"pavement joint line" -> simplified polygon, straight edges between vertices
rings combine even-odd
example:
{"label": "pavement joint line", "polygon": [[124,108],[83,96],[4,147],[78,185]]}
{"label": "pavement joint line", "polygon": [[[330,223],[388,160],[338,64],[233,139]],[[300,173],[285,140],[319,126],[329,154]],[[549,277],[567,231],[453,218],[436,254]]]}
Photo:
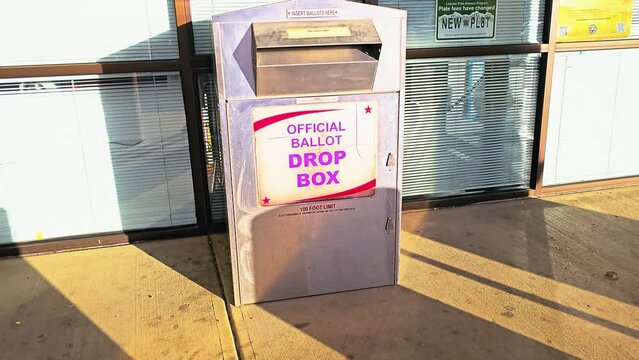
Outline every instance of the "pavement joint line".
{"label": "pavement joint line", "polygon": [[[232,335],[233,347],[235,351],[236,358],[240,360],[244,360],[241,349],[241,345],[238,338],[237,330],[237,326],[234,318],[232,315],[232,310],[227,290],[222,279],[222,270],[218,263],[217,254],[215,250],[214,241],[211,235],[207,235],[208,243],[210,247],[212,254],[213,262],[216,270],[216,279],[222,292],[222,299],[224,302],[227,316],[229,320],[230,329]],[[252,353],[254,354],[254,350],[252,348],[252,342],[250,342],[251,346]]]}

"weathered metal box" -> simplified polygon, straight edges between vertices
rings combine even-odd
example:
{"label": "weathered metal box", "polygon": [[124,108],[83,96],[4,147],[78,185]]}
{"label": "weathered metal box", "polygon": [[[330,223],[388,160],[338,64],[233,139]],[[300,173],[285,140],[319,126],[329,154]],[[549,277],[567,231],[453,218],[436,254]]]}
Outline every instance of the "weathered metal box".
{"label": "weathered metal box", "polygon": [[243,304],[395,284],[398,277],[398,254],[401,199],[402,121],[403,115],[406,11],[337,0],[295,0],[214,16],[213,28],[219,111],[235,304]]}

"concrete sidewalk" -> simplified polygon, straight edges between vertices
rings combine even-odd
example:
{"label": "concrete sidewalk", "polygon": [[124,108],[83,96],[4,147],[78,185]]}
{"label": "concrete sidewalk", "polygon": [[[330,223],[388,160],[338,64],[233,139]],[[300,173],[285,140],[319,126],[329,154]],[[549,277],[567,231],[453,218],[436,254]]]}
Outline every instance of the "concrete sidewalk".
{"label": "concrete sidewalk", "polygon": [[[240,354],[243,359],[461,359],[477,358],[494,359],[556,359],[579,358],[604,359],[639,359],[639,188],[626,188],[582,194],[494,203],[433,211],[418,211],[405,214],[403,221],[400,286],[365,290],[231,308],[230,313]],[[224,236],[214,237],[215,249],[227,289],[229,273]]]}
{"label": "concrete sidewalk", "polygon": [[236,351],[209,244],[206,237],[142,243],[141,244],[0,260],[0,359],[12,360],[23,359],[236,359]]}
{"label": "concrete sidewalk", "polygon": [[[400,284],[395,286],[238,307],[226,306],[207,238],[176,239],[100,249],[0,260],[0,359],[236,359],[239,353],[242,359],[524,359],[554,358],[639,359],[639,187],[547,198],[519,200],[439,210],[405,213],[403,222]],[[225,291],[229,291],[228,239],[224,236],[214,236],[214,246]]]}

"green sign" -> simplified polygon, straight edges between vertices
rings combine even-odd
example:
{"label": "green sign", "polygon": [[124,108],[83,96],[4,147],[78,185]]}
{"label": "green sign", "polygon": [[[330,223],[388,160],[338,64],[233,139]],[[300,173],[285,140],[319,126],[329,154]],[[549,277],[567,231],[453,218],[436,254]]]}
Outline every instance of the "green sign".
{"label": "green sign", "polygon": [[495,28],[497,12],[497,0],[437,0],[437,12],[436,39],[445,41],[450,40],[491,39],[495,37]]}

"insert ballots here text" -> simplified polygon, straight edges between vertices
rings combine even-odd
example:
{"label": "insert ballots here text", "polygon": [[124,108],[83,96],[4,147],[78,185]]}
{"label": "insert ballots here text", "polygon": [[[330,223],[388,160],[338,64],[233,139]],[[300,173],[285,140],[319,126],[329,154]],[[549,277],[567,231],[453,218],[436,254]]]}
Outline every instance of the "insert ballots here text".
{"label": "insert ballots here text", "polygon": [[257,182],[258,201],[261,206],[277,205],[372,195],[376,185],[378,137],[378,105],[376,101],[360,101],[299,105],[257,107],[252,110]]}

